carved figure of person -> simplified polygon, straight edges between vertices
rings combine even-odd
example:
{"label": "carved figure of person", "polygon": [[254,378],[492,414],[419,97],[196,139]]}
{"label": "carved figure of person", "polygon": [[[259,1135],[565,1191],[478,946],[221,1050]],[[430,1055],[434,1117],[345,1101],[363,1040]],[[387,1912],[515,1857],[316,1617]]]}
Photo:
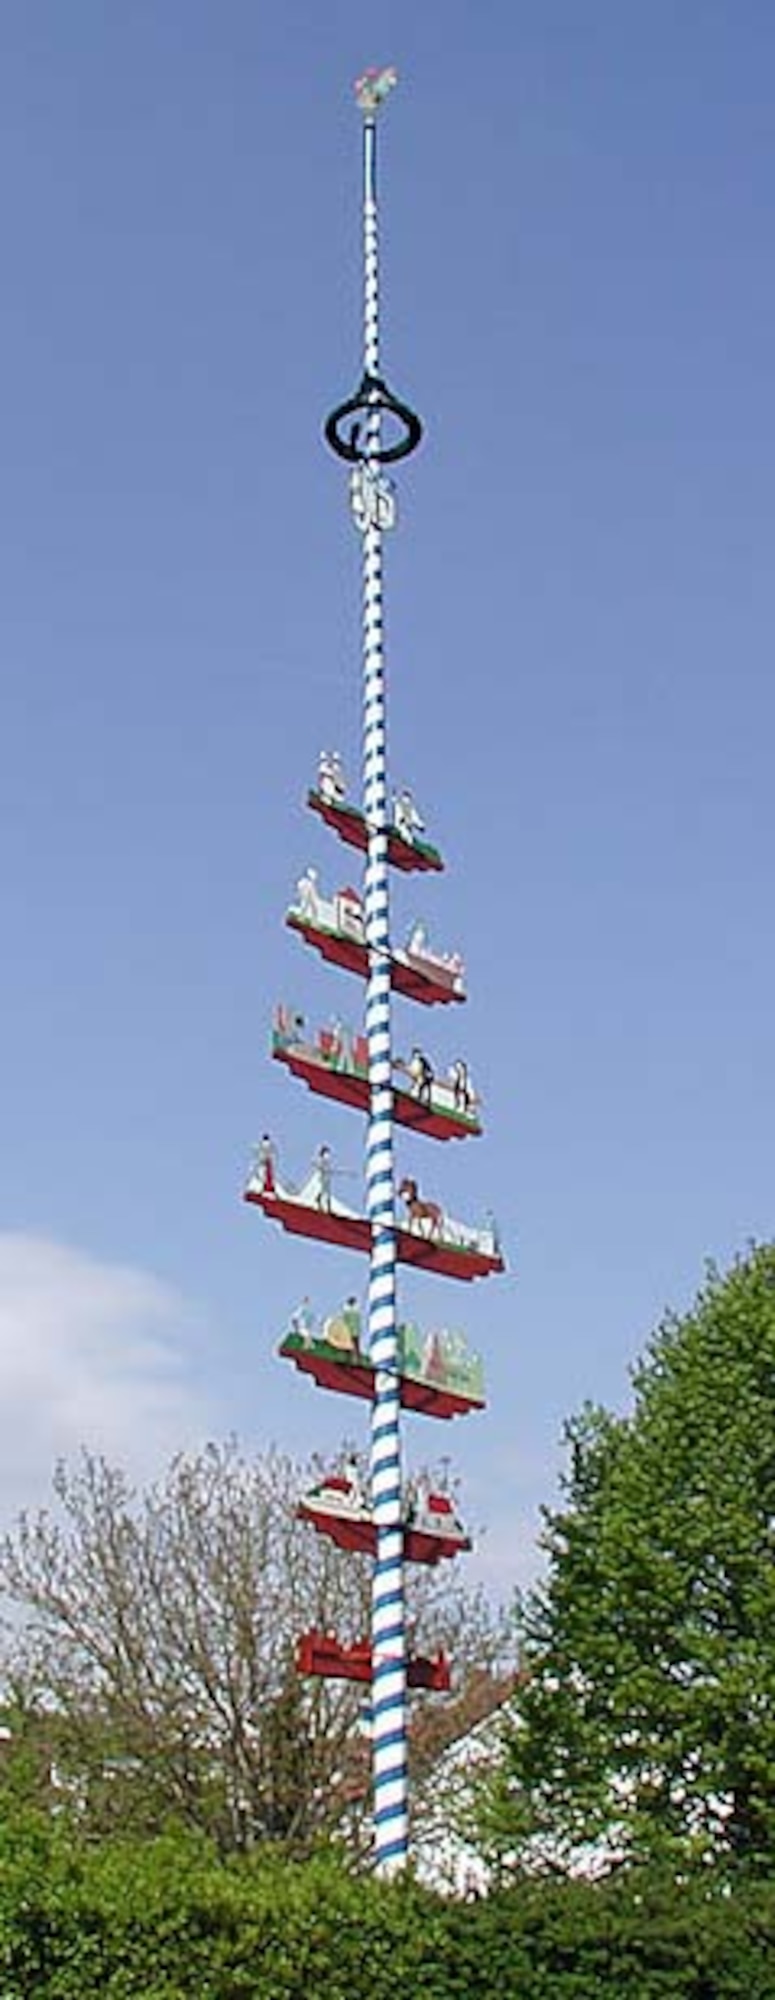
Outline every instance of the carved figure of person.
{"label": "carved figure of person", "polygon": [[501,1257],[502,1251],[500,1232],[496,1217],[491,1209],[487,1209],[485,1213],[485,1230],[490,1239],[492,1248],[490,1253],[495,1257]]}
{"label": "carved figure of person", "polygon": [[264,1132],[255,1149],[254,1170],[262,1192],[272,1194],[276,1193],[276,1172],[277,1158],[276,1149],[269,1134]]}
{"label": "carved figure of person", "polygon": [[337,1016],[332,1022],[331,1039],[331,1059],[333,1067],[338,1071],[347,1075],[353,1075],[356,1069],[352,1029]]}
{"label": "carved figure of person", "polygon": [[315,1166],[317,1177],[315,1197],[316,1205],[321,1212],[330,1213],[332,1204],[333,1163],[331,1149],[327,1144],[323,1143],[318,1147],[315,1157]]}
{"label": "carved figure of person", "polygon": [[314,1342],[316,1332],[315,1321],[308,1296],[305,1296],[301,1303],[294,1311],[291,1321],[291,1331],[299,1336],[307,1348]]}
{"label": "carved figure of person", "polygon": [[297,907],[301,916],[312,922],[316,922],[319,914],[320,898],[318,883],[318,871],[311,865],[297,882]]}
{"label": "carved figure of person", "polygon": [[403,788],[394,794],[393,805],[395,830],[402,839],[412,844],[420,833],[424,831],[424,823],[415,805],[411,791],[407,788]]}
{"label": "carved figure of person", "polygon": [[475,1103],[475,1096],[467,1063],[462,1059],[457,1059],[450,1065],[449,1078],[452,1087],[454,1108],[468,1115],[472,1113]]}
{"label": "carved figure of person", "polygon": [[298,1042],[304,1037],[305,1021],[303,1014],[291,1008],[284,1003],[277,1003],[274,1014],[274,1029],[276,1036],[288,1045]]}
{"label": "carved figure of person", "polygon": [[343,1477],[347,1480],[353,1505],[356,1509],[365,1510],[367,1504],[363,1486],[360,1465],[355,1457],[351,1456],[345,1460],[342,1471]]}
{"label": "carved figure of person", "polygon": [[318,771],[318,790],[321,797],[329,804],[341,804],[346,797],[347,786],[339,751],[322,751],[319,758]]}
{"label": "carved figure of person", "polygon": [[408,1066],[408,1071],[411,1081],[412,1095],[422,1104],[430,1108],[434,1076],[434,1071],[430,1060],[419,1047],[415,1047],[412,1052]]}
{"label": "carved figure of person", "polygon": [[428,1474],[421,1472],[409,1481],[407,1488],[405,1518],[407,1525],[413,1524],[422,1525],[428,1513],[428,1502],[431,1489]]}
{"label": "carved figure of person", "polygon": [[361,1321],[361,1314],[356,1295],[350,1295],[346,1301],[341,1316],[351,1336],[352,1348],[356,1354],[360,1349]]}

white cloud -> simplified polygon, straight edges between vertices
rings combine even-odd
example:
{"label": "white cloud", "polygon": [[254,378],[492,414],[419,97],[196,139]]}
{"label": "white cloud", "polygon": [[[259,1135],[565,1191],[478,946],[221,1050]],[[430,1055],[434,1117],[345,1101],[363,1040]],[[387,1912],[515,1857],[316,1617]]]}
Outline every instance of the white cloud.
{"label": "white cloud", "polygon": [[140,1269],[104,1262],[55,1241],[23,1233],[0,1233],[0,1516],[5,1524],[22,1506],[37,1506],[47,1498],[53,1465],[58,1457],[73,1458],[83,1444],[140,1476],[153,1472],[174,1450],[198,1442],[208,1428],[205,1406],[193,1383],[193,1361],[200,1330],[195,1310],[172,1288]]}

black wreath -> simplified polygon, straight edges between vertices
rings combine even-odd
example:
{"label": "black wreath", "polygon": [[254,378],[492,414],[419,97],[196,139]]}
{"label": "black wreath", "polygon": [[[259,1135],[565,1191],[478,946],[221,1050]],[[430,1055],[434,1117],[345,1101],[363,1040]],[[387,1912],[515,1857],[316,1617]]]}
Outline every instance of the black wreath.
{"label": "black wreath", "polygon": [[[393,463],[410,455],[419,445],[422,435],[422,425],[418,416],[392,393],[380,377],[365,373],[355,394],[333,410],[325,424],[325,438],[332,450],[348,463],[365,463],[375,461],[381,464]],[[398,420],[404,426],[403,435],[394,443],[374,450],[362,448],[360,441],[362,426],[360,419],[373,415],[375,411],[384,411]],[[349,437],[342,435],[341,428],[347,418],[355,419],[350,423]]]}

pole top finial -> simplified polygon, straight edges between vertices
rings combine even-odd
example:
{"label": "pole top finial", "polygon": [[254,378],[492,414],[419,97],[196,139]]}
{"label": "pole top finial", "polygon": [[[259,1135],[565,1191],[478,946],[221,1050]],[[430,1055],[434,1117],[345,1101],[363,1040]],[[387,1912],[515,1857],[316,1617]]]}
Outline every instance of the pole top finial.
{"label": "pole top finial", "polygon": [[398,81],[397,69],[391,66],[383,68],[369,68],[362,76],[357,79],[354,86],[357,103],[365,117],[372,119]]}

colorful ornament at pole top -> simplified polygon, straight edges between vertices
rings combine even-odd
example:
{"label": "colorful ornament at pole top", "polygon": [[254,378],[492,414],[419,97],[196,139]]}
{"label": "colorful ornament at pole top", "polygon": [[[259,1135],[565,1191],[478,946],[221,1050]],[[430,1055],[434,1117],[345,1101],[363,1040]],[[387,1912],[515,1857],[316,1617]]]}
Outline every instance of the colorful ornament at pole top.
{"label": "colorful ornament at pole top", "polygon": [[357,103],[361,111],[368,116],[372,116],[379,108],[398,81],[397,70],[393,67],[387,67],[382,69],[370,68],[357,80],[354,86]]}

